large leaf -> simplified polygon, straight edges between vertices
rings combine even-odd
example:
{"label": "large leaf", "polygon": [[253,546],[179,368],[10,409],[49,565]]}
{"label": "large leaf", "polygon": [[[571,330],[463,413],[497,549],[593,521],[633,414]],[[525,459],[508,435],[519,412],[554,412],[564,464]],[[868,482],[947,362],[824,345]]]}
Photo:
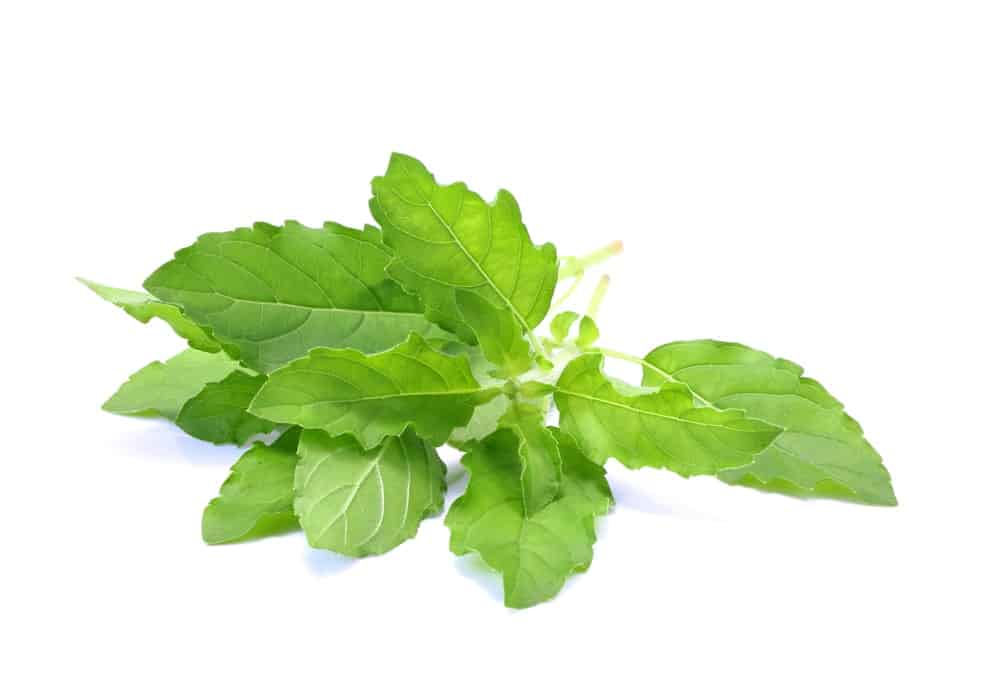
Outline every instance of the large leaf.
{"label": "large leaf", "polygon": [[185,403],[176,420],[178,426],[190,435],[216,444],[229,443],[242,444],[255,435],[269,432],[275,428],[276,424],[248,413],[247,410],[252,400],[265,381],[265,377],[260,375],[253,376],[243,371],[235,371],[222,380],[208,384],[195,396]]}
{"label": "large leaf", "polygon": [[814,380],[802,376],[802,368],[795,364],[736,343],[703,340],[667,344],[655,349],[645,359],[644,384],[658,386],[672,381],[683,382],[704,400],[718,407],[742,409],[749,416],[785,429],[771,445],[746,466],[722,471],[717,476],[728,482],[784,491],[799,489],[823,495],[846,496],[870,503],[892,505],[896,503],[889,475],[879,455],[864,437],[858,424],[844,412],[842,404]]}
{"label": "large leaf", "polygon": [[289,531],[298,527],[293,508],[293,489],[300,429],[291,428],[270,446],[257,442],[233,466],[230,474],[221,487],[219,496],[212,500],[204,510],[202,522],[202,537],[208,545],[232,542]]}
{"label": "large leaf", "polygon": [[330,550],[355,557],[384,553],[414,536],[423,519],[442,510],[445,487],[445,467],[432,447],[408,430],[399,436],[387,437],[378,447],[364,451],[350,435],[333,438],[320,431],[304,431],[299,446],[300,461],[295,476],[295,510],[311,546]]}
{"label": "large leaf", "polygon": [[559,446],[551,431],[545,426],[545,417],[541,408],[531,403],[515,400],[500,421],[500,425],[511,429],[518,438],[521,469],[521,488],[524,512],[530,517],[550,503],[558,493],[562,467]]}
{"label": "large leaf", "polygon": [[155,317],[164,321],[181,337],[187,341],[192,348],[208,352],[217,352],[222,348],[207,332],[185,316],[183,311],[177,306],[159,300],[143,292],[139,292],[102,285],[82,278],[77,279],[102,298],[114,304],[142,323],[147,323]]}
{"label": "large leaf", "polygon": [[665,467],[685,476],[717,473],[723,469],[749,464],[781,431],[772,425],[748,418],[739,409],[721,411],[711,407],[696,407],[692,392],[683,384],[665,384],[657,389],[640,389],[608,378],[602,371],[603,355],[589,352],[567,364],[557,383],[555,399],[560,412],[560,425],[580,443],[585,454],[600,464],[612,457],[629,467]]}
{"label": "large leaf", "polygon": [[177,252],[174,259],[155,271],[145,282],[145,288],[158,297],[181,306],[189,317],[208,328],[250,368],[266,374],[317,347],[352,348],[367,352],[381,351],[402,341],[411,332],[434,333],[433,325],[424,317],[419,302],[389,279],[384,270],[391,257],[379,243],[366,240],[365,234],[329,223],[322,229],[313,229],[288,221],[283,227],[260,224],[226,233],[212,233],[201,236],[194,245]]}
{"label": "large leaf", "polygon": [[572,573],[586,570],[591,563],[596,539],[594,519],[609,509],[612,499],[602,468],[586,459],[568,436],[555,429],[550,429],[559,447],[564,471],[558,498],[531,516],[525,513],[521,476],[520,441],[512,430],[501,429],[485,440],[474,445],[462,461],[471,475],[467,490],[450,508],[445,523],[451,530],[451,549],[457,556],[475,552],[491,567],[502,573],[506,606],[517,608],[528,607],[554,597]]}
{"label": "large leaf", "polygon": [[469,422],[475,406],[496,396],[497,389],[483,389],[470,372],[469,361],[463,356],[452,356],[434,350],[419,336],[411,335],[405,343],[379,354],[368,355],[352,350],[315,349],[307,356],[271,374],[251,405],[250,411],[256,415],[278,423],[296,424],[311,429],[321,429],[333,436],[351,434],[367,449],[375,447],[387,436],[398,435],[411,424],[420,436],[435,444],[443,444],[454,429]]}
{"label": "large leaf", "polygon": [[102,407],[105,411],[125,415],[160,415],[174,421],[186,402],[196,395],[209,383],[220,381],[239,367],[238,363],[222,353],[207,353],[189,348],[165,362],[154,361],[132,375]]}
{"label": "large leaf", "polygon": [[477,292],[511,314],[522,329],[528,333],[543,320],[548,311],[557,277],[556,250],[551,244],[538,247],[533,244],[523,223],[517,202],[509,192],[500,189],[492,205],[462,184],[438,185],[430,172],[417,159],[394,153],[384,176],[373,178],[371,208],[373,215],[382,227],[384,240],[397,256],[396,266],[403,264],[412,274],[406,275],[405,285],[416,292],[442,316],[454,316],[443,323],[454,328],[464,321],[450,296],[456,288]]}

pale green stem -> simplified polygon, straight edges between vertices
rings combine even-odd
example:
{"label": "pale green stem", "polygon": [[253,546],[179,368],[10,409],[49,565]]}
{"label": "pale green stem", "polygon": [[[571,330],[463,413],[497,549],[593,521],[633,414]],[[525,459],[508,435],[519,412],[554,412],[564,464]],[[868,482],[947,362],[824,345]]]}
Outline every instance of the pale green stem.
{"label": "pale green stem", "polygon": [[610,280],[609,276],[605,274],[600,279],[593,293],[587,309],[587,314],[591,319],[596,320],[598,312],[609,287]]}
{"label": "pale green stem", "polygon": [[560,296],[551,306],[551,310],[555,310],[566,302],[575,292],[583,281],[583,274],[581,273],[574,278],[572,283],[565,293]]}
{"label": "pale green stem", "polygon": [[545,350],[538,338],[531,329],[527,329],[527,336],[530,344],[535,353],[540,357],[545,359],[547,362],[551,363],[551,359]]}
{"label": "pale green stem", "polygon": [[558,276],[559,280],[567,279],[581,275],[587,269],[621,253],[624,249],[622,241],[616,241],[583,256],[561,258]]}
{"label": "pale green stem", "polygon": [[665,378],[668,382],[682,384],[688,387],[694,397],[706,405],[711,406],[712,403],[697,393],[686,383],[676,379],[671,374],[640,357],[607,348],[593,348],[587,352],[598,353],[606,356],[637,364],[654,372]]}

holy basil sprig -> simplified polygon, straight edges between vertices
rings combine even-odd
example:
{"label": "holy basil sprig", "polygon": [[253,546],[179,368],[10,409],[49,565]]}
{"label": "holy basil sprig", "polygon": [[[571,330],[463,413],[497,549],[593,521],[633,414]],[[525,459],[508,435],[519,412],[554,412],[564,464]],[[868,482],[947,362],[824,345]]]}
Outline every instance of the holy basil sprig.
{"label": "holy basil sprig", "polygon": [[[165,416],[196,438],[243,444],[256,434],[279,432],[271,443],[257,442],[242,456],[204,513],[203,538],[210,544],[247,540],[301,527],[311,545],[354,557],[385,553],[415,535],[421,521],[443,509],[446,471],[435,449],[446,442],[460,449],[470,480],[445,517],[455,555],[474,553],[502,574],[506,605],[525,608],[553,597],[572,573],[589,568],[596,538],[595,520],[614,503],[603,465],[613,459],[629,468],[660,467],[684,476],[713,475],[727,483],[798,495],[824,496],[886,506],[896,503],[888,471],[844,406],[796,364],[736,343],[702,340],[666,343],[639,357],[601,346],[595,318],[608,282],[603,277],[585,313],[554,310],[568,301],[589,269],[622,250],[619,242],[580,257],[557,257],[553,244],[536,245],[529,236],[514,196],[502,189],[490,203],[461,183],[440,184],[417,159],[397,154],[372,182],[371,212],[378,225],[355,229],[331,223],[313,229],[292,221],[205,234],[153,273],[141,293],[85,282],[93,291],[144,323],[159,317],[191,346],[177,356],[139,369],[103,406],[112,413]],[[643,368],[641,385],[628,384],[605,373],[606,356],[632,362]]]}

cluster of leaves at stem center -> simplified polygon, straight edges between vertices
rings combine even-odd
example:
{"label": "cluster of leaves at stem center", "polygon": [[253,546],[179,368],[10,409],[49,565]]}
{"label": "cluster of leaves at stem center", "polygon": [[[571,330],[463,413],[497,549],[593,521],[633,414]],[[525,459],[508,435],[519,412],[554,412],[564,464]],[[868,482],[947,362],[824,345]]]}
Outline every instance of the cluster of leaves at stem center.
{"label": "cluster of leaves at stem center", "polygon": [[[460,182],[443,185],[416,159],[396,154],[372,185],[371,212],[377,225],[354,229],[330,222],[316,229],[291,221],[206,234],[151,274],[142,293],[85,281],[93,291],[143,323],[160,318],[191,346],[177,356],[139,369],[104,405],[111,413],[164,416],[193,436],[216,443],[244,444],[255,435],[278,432],[276,441],[254,443],[237,463],[204,514],[203,537],[210,544],[237,542],[301,527],[311,545],[354,557],[384,554],[415,535],[423,519],[440,512],[445,501],[446,470],[435,449],[446,442],[460,448],[471,479],[445,519],[455,554],[475,553],[502,575],[506,604],[524,608],[555,596],[570,575],[590,567],[596,535],[595,522],[614,502],[604,469],[606,461],[670,470],[682,476],[713,475],[727,483],[799,495],[820,495],[886,505],[896,503],[887,470],[843,405],[793,363],[738,344],[704,340],[668,343],[639,358],[597,347],[599,332],[592,313],[553,312],[548,336],[542,335],[560,273],[554,245],[537,245],[529,235],[515,198],[502,189],[491,203]],[[604,356],[630,359],[643,367],[642,385],[630,385],[605,373]],[[557,409],[559,428],[548,422]]]}

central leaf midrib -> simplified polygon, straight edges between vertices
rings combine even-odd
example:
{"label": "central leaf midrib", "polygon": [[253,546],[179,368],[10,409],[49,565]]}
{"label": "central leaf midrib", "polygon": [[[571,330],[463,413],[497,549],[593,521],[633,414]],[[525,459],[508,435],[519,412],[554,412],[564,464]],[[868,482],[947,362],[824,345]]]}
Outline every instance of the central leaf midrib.
{"label": "central leaf midrib", "polygon": [[[330,530],[337,521],[346,516],[348,511],[352,507],[361,487],[369,477],[373,471],[377,469],[381,459],[391,440],[387,439],[373,459],[369,463],[365,470],[357,481],[351,485],[351,491],[345,500],[344,506],[335,514],[316,536],[317,541],[323,538]],[[346,531],[345,533],[345,544],[346,542]]]}
{"label": "central leaf midrib", "polygon": [[307,405],[312,406],[320,404],[338,404],[351,403],[398,398],[429,397],[446,396],[457,396],[466,394],[470,395],[490,390],[481,387],[455,391],[421,392],[406,392],[383,395],[375,395],[346,399],[327,399],[311,401],[307,403],[291,404],[273,404],[268,407],[285,406],[300,406]]}
{"label": "central leaf midrib", "polygon": [[629,411],[638,414],[695,425],[707,428],[719,428],[739,433],[756,432],[761,432],[757,430],[753,431],[741,430],[727,425],[711,423],[703,423],[665,414],[653,412],[636,408],[627,404],[612,401],[588,394],[584,394],[557,387],[556,392],[571,396],[604,404]]}
{"label": "central leaf midrib", "polygon": [[[694,397],[709,406],[718,410],[718,408],[714,402],[710,401],[701,395],[688,383],[675,377],[675,376],[644,358],[637,358],[641,366],[648,368],[659,374],[671,383],[678,384],[687,387]],[[601,350],[594,350],[594,354],[603,354]]]}
{"label": "central leaf midrib", "polygon": [[[526,332],[531,333],[531,328],[510,299],[501,291],[492,278],[464,245],[448,222],[440,214],[429,199],[425,199],[425,205],[434,215],[464,255],[473,265],[478,272],[510,310],[518,322]],[[406,200],[396,192],[400,199]]]}
{"label": "central leaf midrib", "polygon": [[[423,313],[419,311],[400,311],[357,309],[352,309],[344,307],[326,306],[312,306],[285,302],[249,299],[245,299],[236,297],[216,291],[208,292],[195,292],[188,290],[172,290],[176,292],[187,294],[201,294],[218,296],[235,303],[255,304],[269,306],[276,306],[306,310],[310,312],[320,311],[349,314],[362,314],[381,315],[423,317]],[[156,289],[173,289],[167,287],[158,287]]]}

